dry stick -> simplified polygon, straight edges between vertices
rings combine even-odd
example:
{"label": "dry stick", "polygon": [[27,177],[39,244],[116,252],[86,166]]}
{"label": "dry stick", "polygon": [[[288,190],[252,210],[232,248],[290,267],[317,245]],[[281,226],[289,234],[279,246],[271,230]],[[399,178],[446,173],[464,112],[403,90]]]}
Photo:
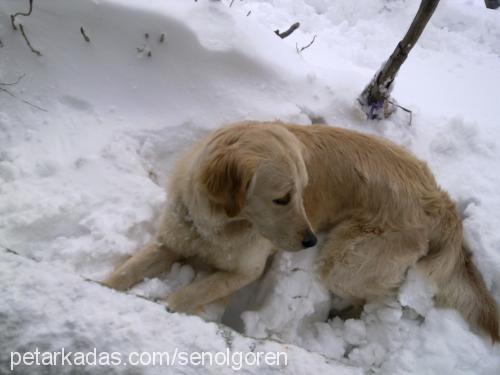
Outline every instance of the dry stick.
{"label": "dry stick", "polygon": [[246,15],[248,17],[251,13],[252,12],[250,9]]}
{"label": "dry stick", "polygon": [[83,28],[83,25],[80,29],[80,31],[85,41],[89,43],[90,41],[89,37],[86,34]]}
{"label": "dry stick", "polygon": [[[29,102],[29,101],[23,99],[18,97],[8,90],[2,87],[0,87],[0,91],[6,92],[8,94],[12,97],[13,97],[37,109],[42,111],[47,112],[47,110]],[[0,82],[0,86],[12,86],[18,84],[25,76],[25,74],[23,74],[17,78],[16,81],[9,83],[4,83]]]}
{"label": "dry stick", "polygon": [[314,35],[314,36],[310,43],[305,46],[300,48],[299,50],[298,45],[296,42],[296,47],[297,53],[301,53],[304,50],[310,47],[314,42],[316,38],[316,35]]}
{"label": "dry stick", "polygon": [[388,100],[388,102],[394,106],[395,106],[403,110],[408,113],[410,117],[408,126],[411,126],[412,124],[412,111],[409,109],[400,105],[395,102],[391,100]]}
{"label": "dry stick", "polygon": [[[5,245],[0,244],[0,248],[4,249],[7,253],[13,254],[19,256],[23,256],[21,255],[17,252],[8,247],[4,246]],[[30,259],[33,260],[35,259]]]}
{"label": "dry stick", "polygon": [[23,74],[17,78],[16,81],[10,83],[6,83],[0,82],[0,86],[10,86],[18,84],[25,76],[25,74]]}
{"label": "dry stick", "polygon": [[[26,13],[20,12],[15,13],[15,14],[10,16],[11,20],[11,23],[14,30],[18,30],[15,24],[15,18],[18,16],[30,16],[32,12],[33,8],[33,0],[29,0],[29,9]],[[19,28],[25,40],[32,52],[39,56],[43,55],[39,51],[33,48],[27,37],[22,24],[19,24]]]}
{"label": "dry stick", "polygon": [[28,12],[24,13],[20,12],[15,13],[14,15],[10,15],[11,21],[12,26],[14,30],[17,30],[17,28],[15,24],[15,18],[18,16],[30,16],[32,12],[32,10],[33,0],[29,0],[29,8]]}
{"label": "dry stick", "polygon": [[48,112],[47,110],[32,103],[24,99],[18,97],[8,90],[2,87],[0,87],[0,91],[6,92],[6,93],[12,97],[21,101],[39,110],[44,112]]}
{"label": "dry stick", "polygon": [[281,33],[280,33],[279,29],[278,29],[274,31],[279,37],[283,39],[287,37],[292,34],[295,30],[299,28],[300,24],[301,23],[297,22],[293,24],[287,30]]}
{"label": "dry stick", "polygon": [[[367,116],[371,119],[379,119],[388,116],[391,112],[388,106],[388,101],[393,82],[399,69],[406,59],[409,53],[418,40],[439,2],[439,0],[422,0],[417,13],[404,38],[400,41],[391,55],[380,70],[374,77],[370,83],[363,91],[358,99],[358,101],[364,109]],[[384,110],[381,118],[380,110]]]}
{"label": "dry stick", "polygon": [[235,0],[231,0],[231,2],[229,6],[229,7],[233,7],[232,6]]}
{"label": "dry stick", "polygon": [[19,24],[19,27],[22,34],[27,44],[33,53],[37,54],[38,56],[42,56],[41,52],[35,49],[34,48],[31,44],[26,35],[22,24]]}

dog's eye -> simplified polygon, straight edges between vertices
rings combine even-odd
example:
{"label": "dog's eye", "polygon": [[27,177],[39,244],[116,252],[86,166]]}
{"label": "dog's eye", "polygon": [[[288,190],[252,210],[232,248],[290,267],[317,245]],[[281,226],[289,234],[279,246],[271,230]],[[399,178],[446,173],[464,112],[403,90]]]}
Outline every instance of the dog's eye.
{"label": "dog's eye", "polygon": [[274,201],[272,202],[278,205],[286,205],[290,202],[291,198],[291,194],[289,191],[284,197],[272,200]]}

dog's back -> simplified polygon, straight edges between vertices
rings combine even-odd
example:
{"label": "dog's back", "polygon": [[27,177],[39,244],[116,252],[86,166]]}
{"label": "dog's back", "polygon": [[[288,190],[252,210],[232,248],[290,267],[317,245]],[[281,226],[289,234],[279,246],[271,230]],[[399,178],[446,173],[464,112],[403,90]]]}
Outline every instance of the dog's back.
{"label": "dog's back", "polygon": [[[335,225],[331,232],[342,235],[341,223],[346,220],[352,223],[343,225],[350,228],[342,234],[354,237],[353,228],[362,227],[358,237],[347,244],[361,243],[370,236],[366,242],[376,248],[377,241],[382,240],[382,247],[393,248],[393,258],[384,261],[396,262],[401,253],[394,254],[406,245],[403,240],[416,227],[426,227],[419,233],[425,233],[425,253],[417,257],[418,267],[437,285],[436,301],[440,306],[456,308],[471,325],[489,333],[493,340],[500,341],[497,304],[487,289],[479,272],[472,262],[472,256],[463,239],[462,221],[454,203],[446,192],[441,190],[428,167],[403,148],[386,140],[343,129],[316,125],[308,127],[287,126],[290,130],[304,142],[311,151],[308,163],[308,170],[312,175],[313,186],[309,188],[310,202],[308,214],[316,226],[328,228],[327,220]],[[377,271],[388,275],[392,272],[373,260],[373,264],[381,268]],[[389,231],[403,233],[396,241],[389,239]],[[375,227],[382,232],[378,235],[366,234]],[[342,244],[338,240],[333,251],[337,253]],[[381,249],[380,253],[390,257],[390,251]],[[339,282],[345,285],[352,283],[344,278]],[[325,177],[334,182],[329,185],[323,182]],[[410,254],[403,262],[409,262],[412,258]],[[418,252],[421,246],[414,246],[414,252]],[[325,194],[325,190],[333,190],[334,193]],[[341,261],[347,261],[347,254]],[[374,288],[373,283],[366,288]]]}

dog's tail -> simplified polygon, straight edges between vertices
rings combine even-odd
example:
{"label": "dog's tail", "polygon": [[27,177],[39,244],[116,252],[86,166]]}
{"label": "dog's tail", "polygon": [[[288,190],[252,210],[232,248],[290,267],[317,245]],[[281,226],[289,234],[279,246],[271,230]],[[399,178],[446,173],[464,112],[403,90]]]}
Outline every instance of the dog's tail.
{"label": "dog's tail", "polygon": [[484,331],[489,334],[494,342],[500,342],[499,321],[499,313],[496,302],[488,290],[480,273],[472,261],[472,254],[463,239],[461,220],[453,204],[452,211],[448,211],[448,213],[442,222],[435,238],[440,238],[433,244],[431,240],[429,253],[417,263],[419,268],[427,274],[437,287],[436,301],[439,306],[456,308],[473,328]]}

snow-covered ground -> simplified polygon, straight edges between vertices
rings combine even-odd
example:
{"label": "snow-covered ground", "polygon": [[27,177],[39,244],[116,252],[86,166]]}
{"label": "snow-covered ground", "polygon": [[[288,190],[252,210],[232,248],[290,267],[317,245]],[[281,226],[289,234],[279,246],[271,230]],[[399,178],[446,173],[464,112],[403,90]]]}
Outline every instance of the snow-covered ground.
{"label": "snow-covered ground", "polygon": [[[385,300],[367,305],[360,320],[327,320],[330,297],[313,273],[314,250],[278,255],[264,278],[237,293],[221,321],[227,325],[205,322],[201,318],[167,313],[162,306],[128,294],[114,292],[83,279],[101,280],[119,263],[149,239],[165,197],[163,184],[176,156],[203,135],[222,124],[243,119],[278,119],[308,124],[312,116],[321,116],[330,124],[382,135],[408,147],[431,166],[438,180],[459,203],[476,262],[495,297],[500,302],[500,172],[500,12],[486,9],[482,0],[442,0],[432,20],[397,77],[394,98],[414,112],[411,127],[407,113],[399,110],[389,121],[366,122],[355,107],[355,99],[406,30],[420,2],[416,0],[239,0],[223,2],[175,0],[35,0],[31,17],[18,17],[39,57],[29,50],[20,32],[11,30],[9,14],[27,9],[27,1],[0,0],[0,82],[9,83],[24,75],[17,85],[0,85],[0,242],[37,262],[0,251],[0,374],[10,372],[10,351],[56,350],[105,351],[225,351],[283,351],[289,354],[287,367],[244,367],[243,373],[268,373],[282,371],[292,374],[338,373],[421,374],[500,374],[500,347],[473,333],[455,311],[433,308],[431,291],[417,273],[410,272],[397,300]],[[119,367],[81,368],[67,367],[18,367],[15,373],[187,373],[199,372],[200,368]],[[170,273],[144,283],[131,292],[153,298],[163,298],[173,289],[197,276],[190,267],[175,265]],[[272,30],[282,30],[298,20],[302,26],[286,40],[279,39]],[[205,372],[232,372],[231,367],[206,367]],[[307,45],[316,34],[316,41],[298,55],[296,48]],[[85,42],[79,30],[83,27],[91,42]]]}

